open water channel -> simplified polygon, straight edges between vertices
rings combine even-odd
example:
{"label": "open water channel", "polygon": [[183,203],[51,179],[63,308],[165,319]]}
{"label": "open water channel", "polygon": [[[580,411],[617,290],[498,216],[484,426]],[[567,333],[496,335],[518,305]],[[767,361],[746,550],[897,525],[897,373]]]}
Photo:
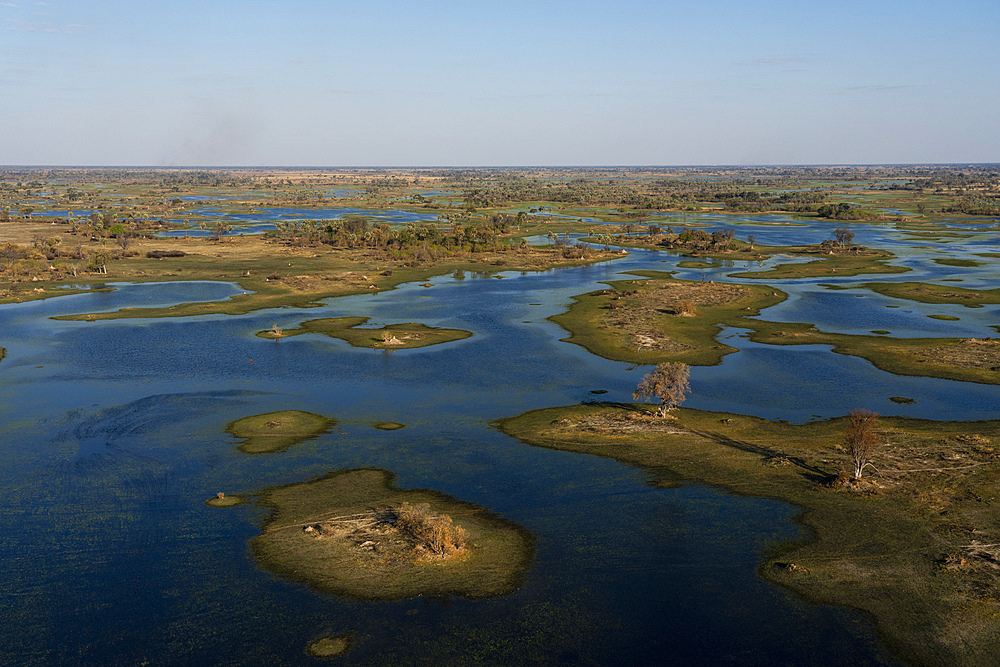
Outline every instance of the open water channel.
{"label": "open water channel", "polygon": [[[678,270],[681,277],[723,280],[735,267],[685,270],[668,254],[637,250],[615,262],[535,273],[454,274],[380,293],[328,300],[324,308],[275,310],[232,316],[77,322],[49,320],[54,315],[217,299],[243,290],[227,283],[120,284],[117,290],[0,307],[0,343],[8,352],[0,367],[0,603],[0,664],[310,664],[304,647],[324,634],[354,633],[354,645],[344,663],[789,664],[892,664],[867,617],[849,610],[811,605],[764,581],[756,572],[764,551],[783,541],[805,537],[795,507],[693,484],[657,489],[652,473],[604,459],[529,447],[494,430],[491,420],[543,407],[600,399],[627,401],[646,368],[605,360],[563,341],[566,332],[544,319],[565,309],[571,297],[601,287],[630,269]],[[220,510],[203,505],[217,491],[244,495],[358,466],[391,469],[401,488],[432,488],[478,504],[524,526],[537,537],[535,558],[516,593],[486,600],[430,599],[365,603],[315,592],[258,568],[246,545],[267,518],[267,510],[252,503]],[[692,394],[686,406],[799,421],[838,415],[860,405],[880,412],[941,419],[1000,418],[1000,386],[895,376],[821,346],[773,347],[748,342],[737,329],[720,335],[739,350],[714,367],[692,369]],[[771,281],[792,297],[762,316],[854,333],[883,328],[899,335],[996,335],[1000,309],[924,305],[880,297],[864,290],[831,291],[803,281]],[[412,321],[473,331],[465,341],[415,350],[371,351],[317,335],[272,341],[254,337],[255,331],[341,315],[370,316],[372,326]],[[952,284],[971,287],[997,280],[996,258],[962,270],[929,261],[984,247],[983,235],[934,245],[887,229],[857,226],[864,241],[892,249],[914,270],[908,274],[818,281],[846,286],[871,280],[963,280]],[[287,409],[320,413],[341,420],[333,432],[272,455],[243,455],[223,428],[243,416]],[[748,218],[737,228],[763,242],[774,231],[814,243],[812,227],[776,227]],[[406,424],[400,431],[380,431],[371,426],[378,419]],[[915,398],[911,406],[891,403],[889,395]],[[927,318],[942,313],[961,317],[955,322]]]}

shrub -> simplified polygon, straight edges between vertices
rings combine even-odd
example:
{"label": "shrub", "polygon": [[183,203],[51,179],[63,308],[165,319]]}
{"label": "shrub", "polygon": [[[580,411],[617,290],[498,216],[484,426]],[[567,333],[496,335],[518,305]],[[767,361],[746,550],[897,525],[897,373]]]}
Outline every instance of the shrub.
{"label": "shrub", "polygon": [[158,259],[168,257],[182,257],[186,255],[185,251],[175,250],[154,250],[146,253],[147,258],[154,258]]}
{"label": "shrub", "polygon": [[675,306],[675,310],[677,315],[690,317],[696,315],[696,306],[692,301],[684,299],[685,300],[679,300]]}
{"label": "shrub", "polygon": [[443,558],[454,554],[466,548],[467,534],[465,529],[454,524],[450,516],[446,515],[439,516],[431,514],[429,505],[423,503],[414,505],[404,502],[396,512],[396,528],[416,541],[417,550],[430,552],[431,555]]}

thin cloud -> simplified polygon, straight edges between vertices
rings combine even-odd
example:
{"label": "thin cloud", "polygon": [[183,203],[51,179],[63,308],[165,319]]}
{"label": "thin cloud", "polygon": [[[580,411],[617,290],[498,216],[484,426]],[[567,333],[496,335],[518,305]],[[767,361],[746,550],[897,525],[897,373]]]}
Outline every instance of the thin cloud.
{"label": "thin cloud", "polygon": [[754,66],[764,66],[769,67],[784,66],[803,63],[807,59],[797,56],[771,56],[767,57],[762,57],[749,61],[745,61],[743,64]]}
{"label": "thin cloud", "polygon": [[846,88],[845,91],[850,92],[888,92],[911,89],[919,87],[919,86],[912,84],[872,84],[870,85],[865,85],[851,86]]}

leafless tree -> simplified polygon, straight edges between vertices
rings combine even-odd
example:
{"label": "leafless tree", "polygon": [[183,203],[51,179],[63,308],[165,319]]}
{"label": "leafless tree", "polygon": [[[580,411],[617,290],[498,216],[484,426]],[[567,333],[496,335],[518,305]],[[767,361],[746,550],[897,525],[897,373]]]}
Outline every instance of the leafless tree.
{"label": "leafless tree", "polygon": [[845,428],[844,438],[854,465],[854,479],[861,479],[864,468],[870,464],[869,459],[874,447],[882,443],[882,436],[876,429],[878,414],[861,408],[850,411],[848,415],[848,422]]}
{"label": "leafless tree", "polygon": [[662,402],[657,412],[661,417],[665,417],[668,411],[679,405],[686,399],[686,395],[690,389],[688,380],[690,372],[690,368],[687,364],[679,362],[666,362],[657,365],[655,369],[644,377],[633,394],[634,398],[643,400],[656,399]]}

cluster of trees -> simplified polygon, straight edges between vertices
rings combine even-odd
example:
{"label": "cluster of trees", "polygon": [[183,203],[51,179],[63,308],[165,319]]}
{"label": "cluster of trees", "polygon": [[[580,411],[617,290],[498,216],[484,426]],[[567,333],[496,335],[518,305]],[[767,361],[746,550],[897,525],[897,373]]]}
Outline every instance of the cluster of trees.
{"label": "cluster of trees", "polygon": [[841,202],[836,204],[829,204],[821,206],[816,209],[818,216],[830,219],[843,220],[878,220],[886,217],[879,212],[854,206],[846,202]]}
{"label": "cluster of trees", "polygon": [[685,229],[673,240],[669,239],[662,241],[661,244],[670,247],[681,247],[689,249],[693,252],[726,252],[738,249],[738,244],[734,241],[735,229],[727,228],[709,233],[701,229]]}
{"label": "cluster of trees", "polygon": [[285,243],[300,245],[327,245],[338,248],[364,248],[382,252],[397,259],[431,260],[458,253],[501,252],[515,250],[526,251],[527,245],[523,239],[510,240],[501,236],[509,227],[510,217],[501,214],[479,224],[463,224],[456,222],[442,224],[426,223],[422,224],[408,223],[395,229],[384,223],[373,224],[366,218],[348,218],[336,220],[310,220],[278,222],[272,236]]}
{"label": "cluster of trees", "polygon": [[57,278],[66,275],[78,276],[79,271],[84,270],[99,273],[107,273],[107,264],[116,257],[111,251],[104,249],[97,251],[88,251],[79,246],[69,248],[63,245],[61,238],[57,237],[36,238],[31,245],[20,245],[9,242],[0,247],[0,273],[5,274],[6,279],[14,282],[44,276]]}
{"label": "cluster of trees", "polygon": [[942,212],[957,213],[962,213],[968,215],[993,216],[1000,216],[1000,195],[989,196],[985,195],[976,196],[963,197],[956,202],[953,206],[942,208]]}

